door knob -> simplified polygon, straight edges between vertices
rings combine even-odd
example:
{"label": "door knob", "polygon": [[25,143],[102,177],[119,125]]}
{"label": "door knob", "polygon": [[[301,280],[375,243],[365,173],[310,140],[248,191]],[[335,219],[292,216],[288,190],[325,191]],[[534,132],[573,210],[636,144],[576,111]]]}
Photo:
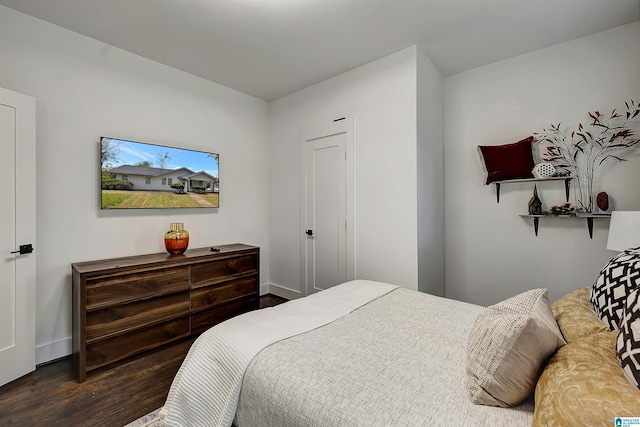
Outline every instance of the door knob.
{"label": "door knob", "polygon": [[22,255],[23,254],[27,254],[32,253],[34,249],[33,248],[32,244],[24,244],[26,245],[21,245],[19,246],[19,250],[10,252],[12,254],[18,253]]}

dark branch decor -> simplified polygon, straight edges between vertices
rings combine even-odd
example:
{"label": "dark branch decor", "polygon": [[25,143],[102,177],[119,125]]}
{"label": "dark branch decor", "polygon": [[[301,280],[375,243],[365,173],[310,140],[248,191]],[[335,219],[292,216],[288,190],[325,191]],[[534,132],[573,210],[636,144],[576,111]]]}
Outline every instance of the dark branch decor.
{"label": "dark branch decor", "polygon": [[578,208],[580,212],[591,213],[593,209],[593,182],[594,176],[599,167],[609,160],[624,161],[623,155],[640,143],[637,130],[631,128],[630,123],[640,115],[640,100],[625,102],[626,110],[621,114],[615,108],[609,116],[602,115],[598,110],[588,113],[592,121],[588,125],[578,124],[578,128],[567,135],[561,128],[561,122],[556,125],[552,124],[541,132],[534,134],[539,144],[546,143],[545,149],[542,153],[543,160],[550,162],[555,166],[565,170],[578,179],[579,186],[577,196]]}

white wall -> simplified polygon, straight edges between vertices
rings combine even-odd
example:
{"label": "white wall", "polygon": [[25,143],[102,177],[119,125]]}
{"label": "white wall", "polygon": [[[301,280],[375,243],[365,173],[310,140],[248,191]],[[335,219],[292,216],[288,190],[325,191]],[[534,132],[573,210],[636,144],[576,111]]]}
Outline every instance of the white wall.
{"label": "white wall", "polygon": [[[269,276],[267,159],[268,103],[162,65],[0,6],[0,86],[35,97],[37,104],[37,292],[37,363],[71,353],[71,287],[70,266],[73,262],[164,251],[162,236],[170,222],[183,222],[191,236],[190,247],[199,247],[238,242],[261,246],[261,281],[266,282]],[[103,135],[220,153],[221,205],[220,210],[99,211],[99,174],[98,139]]]}
{"label": "white wall", "polygon": [[417,98],[417,47],[414,46],[272,102],[270,106],[270,248],[271,252],[270,285],[272,292],[294,297],[301,293],[300,272],[300,238],[303,227],[300,216],[300,132],[320,127],[337,118],[348,116],[355,118],[355,157],[356,277],[391,282],[414,289],[418,289],[417,244]]}
{"label": "white wall", "polygon": [[417,115],[418,119],[417,158],[417,185],[418,262],[419,290],[425,292],[441,296],[445,295],[445,268],[444,246],[445,242],[444,223],[444,175],[443,144],[443,122],[444,84],[442,76],[428,57],[418,47],[417,52]]}
{"label": "white wall", "polygon": [[[476,145],[498,145],[517,141],[553,123],[562,122],[564,126],[575,128],[579,122],[588,122],[587,112],[598,109],[604,112],[623,106],[625,100],[640,98],[640,21],[624,26],[445,78],[445,128],[446,296],[480,304],[489,304],[533,287],[549,287],[551,299],[555,299],[578,287],[591,286],[601,268],[615,253],[605,250],[609,220],[596,220],[593,241],[589,238],[584,220],[541,219],[539,237],[534,236],[531,220],[517,216],[527,212],[527,204],[532,194],[532,186],[523,184],[503,185],[500,203],[496,203],[495,186],[483,186],[483,171],[476,149]],[[613,164],[604,170],[595,192],[608,191],[617,210],[640,210],[640,192],[637,187],[640,177],[640,158],[636,154],[627,162]],[[546,182],[537,186],[545,208],[564,199],[562,184]]]}

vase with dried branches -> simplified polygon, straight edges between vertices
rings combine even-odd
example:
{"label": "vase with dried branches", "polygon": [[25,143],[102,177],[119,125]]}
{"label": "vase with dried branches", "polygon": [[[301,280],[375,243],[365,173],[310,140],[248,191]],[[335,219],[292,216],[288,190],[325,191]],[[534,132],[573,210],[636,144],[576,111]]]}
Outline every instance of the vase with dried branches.
{"label": "vase with dried branches", "polygon": [[623,156],[640,144],[640,140],[637,129],[631,127],[632,121],[638,118],[640,111],[640,99],[625,102],[626,111],[618,112],[616,108],[608,115],[603,115],[598,110],[588,113],[591,120],[586,126],[579,122],[577,130],[573,130],[569,133],[561,129],[561,122],[556,125],[552,124],[541,132],[534,134],[538,143],[544,145],[542,149],[542,160],[550,162],[558,168],[564,169],[578,181],[577,203],[579,212],[588,213],[593,213],[593,183],[596,172],[602,165],[611,160],[618,161],[626,160]]}

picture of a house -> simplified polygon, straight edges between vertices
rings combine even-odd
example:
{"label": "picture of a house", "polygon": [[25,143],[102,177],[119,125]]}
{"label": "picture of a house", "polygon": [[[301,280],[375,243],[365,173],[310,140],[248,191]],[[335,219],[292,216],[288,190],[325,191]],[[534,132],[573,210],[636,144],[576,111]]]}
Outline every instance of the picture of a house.
{"label": "picture of a house", "polygon": [[174,191],[171,184],[183,184],[184,186],[182,191],[186,192],[209,193],[219,193],[218,178],[211,175],[204,171],[195,172],[185,167],[174,169],[168,169],[129,165],[123,165],[106,171],[113,174],[116,180],[120,180],[127,181],[133,184],[133,190],[161,191]]}
{"label": "picture of a house", "polygon": [[101,209],[146,209],[183,208],[218,208],[220,187],[218,172],[219,164],[219,155],[215,153],[105,137],[100,139],[101,187]]}

